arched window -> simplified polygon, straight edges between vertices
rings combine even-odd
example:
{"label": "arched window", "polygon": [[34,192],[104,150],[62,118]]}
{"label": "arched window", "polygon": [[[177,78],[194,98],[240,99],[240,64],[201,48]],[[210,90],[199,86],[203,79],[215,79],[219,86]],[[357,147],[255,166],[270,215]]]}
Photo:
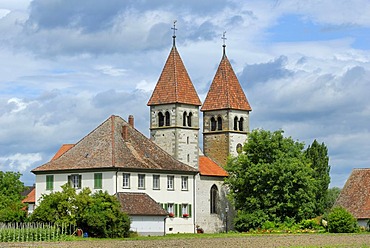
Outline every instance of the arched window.
{"label": "arched window", "polygon": [[187,144],[189,144],[189,135],[187,138]]}
{"label": "arched window", "polygon": [[167,110],[165,113],[165,118],[166,126],[170,126],[170,114]]}
{"label": "arched window", "polygon": [[238,117],[235,117],[234,120],[234,128],[232,128],[236,131],[238,127]]}
{"label": "arched window", "polygon": [[161,111],[160,113],[159,111],[158,116],[158,123],[159,127],[160,127],[164,126],[164,116]]}
{"label": "arched window", "polygon": [[216,121],[214,117],[212,117],[211,120],[211,131],[215,131],[216,129]]}
{"label": "arched window", "polygon": [[183,126],[186,126],[187,113],[186,110],[183,114]]}
{"label": "arched window", "polygon": [[244,120],[241,116],[239,123],[239,131],[243,131],[243,127],[244,123],[243,122]]}
{"label": "arched window", "polygon": [[211,187],[210,194],[210,213],[213,214],[217,214],[219,211],[219,198],[218,189],[216,185],[215,184]]}
{"label": "arched window", "polygon": [[190,112],[187,118],[188,126],[191,127],[192,125],[192,113]]}
{"label": "arched window", "polygon": [[217,126],[218,128],[216,129],[221,130],[222,130],[222,119],[223,118],[219,117],[217,119]]}

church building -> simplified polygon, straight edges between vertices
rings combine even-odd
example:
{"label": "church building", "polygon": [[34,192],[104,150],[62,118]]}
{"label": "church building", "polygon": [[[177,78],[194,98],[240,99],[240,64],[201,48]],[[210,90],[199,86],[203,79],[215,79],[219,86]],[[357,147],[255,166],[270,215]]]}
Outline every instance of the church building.
{"label": "church building", "polygon": [[[176,46],[176,37],[174,32],[172,48],[153,92],[147,104],[150,109],[150,139],[135,129],[133,116],[129,116],[128,121],[118,116],[112,115],[96,128],[75,144],[62,145],[51,161],[32,170],[36,177],[36,200],[40,199],[41,195],[61,190],[62,185],[68,182],[78,190],[88,186],[93,192],[103,190],[117,197],[121,203],[122,208],[131,218],[131,229],[143,235],[161,235],[169,233],[193,233],[200,229],[207,233],[220,232],[230,228],[233,213],[232,208],[226,197],[228,190],[223,184],[224,179],[229,174],[223,169],[229,155],[236,156],[247,138],[249,131],[249,114],[251,108],[240,84],[226,55],[226,47],[224,43],[222,58],[203,104],[201,102]],[[203,112],[203,150],[199,146],[200,126],[200,111]]]}

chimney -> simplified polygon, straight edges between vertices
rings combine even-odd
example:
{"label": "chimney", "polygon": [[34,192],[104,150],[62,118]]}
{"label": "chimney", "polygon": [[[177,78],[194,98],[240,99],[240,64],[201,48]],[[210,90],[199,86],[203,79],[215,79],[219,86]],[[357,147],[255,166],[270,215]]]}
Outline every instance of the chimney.
{"label": "chimney", "polygon": [[129,125],[132,127],[134,127],[134,116],[133,115],[129,115],[128,120]]}
{"label": "chimney", "polygon": [[122,136],[125,142],[126,141],[128,140],[128,126],[124,125],[123,127],[122,125]]}

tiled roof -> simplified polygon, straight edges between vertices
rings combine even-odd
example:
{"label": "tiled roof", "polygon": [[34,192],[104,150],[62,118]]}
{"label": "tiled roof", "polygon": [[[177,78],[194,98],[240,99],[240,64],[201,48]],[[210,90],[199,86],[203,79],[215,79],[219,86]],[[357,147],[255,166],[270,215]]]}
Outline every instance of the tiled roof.
{"label": "tiled roof", "polygon": [[228,174],[223,168],[218,165],[212,160],[209,158],[205,156],[199,156],[199,171],[200,175],[205,176],[216,176],[227,177],[228,175]]}
{"label": "tiled roof", "polygon": [[146,137],[130,125],[120,117],[113,115],[105,121],[59,157],[51,161],[32,170],[36,175],[38,172],[55,171],[77,169],[92,169],[111,168],[162,170],[183,173],[196,174],[197,170],[175,159]]}
{"label": "tiled roof", "polygon": [[54,160],[58,158],[67,151],[75,145],[73,144],[63,144],[58,151],[51,160]]}
{"label": "tiled roof", "polygon": [[201,111],[206,111],[224,109],[230,109],[245,110],[250,111],[252,110],[242,88],[228,59],[225,53],[224,54],[218,68],[205,100],[203,106],[201,107]]}
{"label": "tiled roof", "polygon": [[35,187],[33,187],[31,191],[27,194],[26,198],[22,200],[22,203],[35,203]]}
{"label": "tiled roof", "polygon": [[173,46],[154,90],[151,97],[148,102],[147,106],[156,105],[174,103],[181,103],[200,106],[201,102],[184,65],[178,52],[175,46]]}
{"label": "tiled roof", "polygon": [[334,206],[341,206],[347,209],[355,218],[360,219],[370,219],[370,168],[365,169],[354,169],[349,177],[346,182]]}
{"label": "tiled roof", "polygon": [[166,216],[168,213],[153,199],[148,195],[144,193],[122,192],[117,193],[117,197],[120,202],[122,211],[129,215],[152,216]]}

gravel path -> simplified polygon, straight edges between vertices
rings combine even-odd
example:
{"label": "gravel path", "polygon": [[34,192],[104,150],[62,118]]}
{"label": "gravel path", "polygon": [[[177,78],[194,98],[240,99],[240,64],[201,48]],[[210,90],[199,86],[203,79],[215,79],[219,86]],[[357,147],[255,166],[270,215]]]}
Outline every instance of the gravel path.
{"label": "gravel path", "polygon": [[71,248],[90,247],[100,247],[104,248],[119,247],[178,247],[198,247],[205,248],[238,247],[258,248],[281,247],[291,247],[289,246],[302,247],[312,246],[321,247],[370,247],[370,234],[334,234],[330,235],[314,234],[296,235],[265,235],[236,237],[214,238],[189,238],[150,240],[93,240],[62,242],[45,242],[23,243],[0,243],[0,247],[67,247]]}

